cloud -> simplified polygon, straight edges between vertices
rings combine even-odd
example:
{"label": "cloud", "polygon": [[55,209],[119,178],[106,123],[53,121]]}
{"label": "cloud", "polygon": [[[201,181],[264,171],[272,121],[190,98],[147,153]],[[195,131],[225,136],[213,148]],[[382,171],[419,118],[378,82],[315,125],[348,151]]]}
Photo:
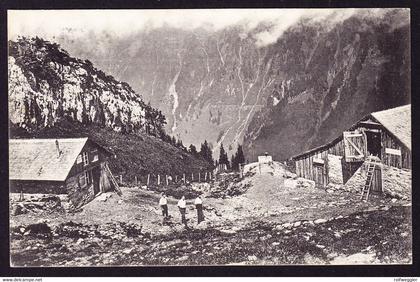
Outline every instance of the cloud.
{"label": "cloud", "polygon": [[[196,9],[192,10],[8,10],[8,35],[11,40],[19,35],[26,36],[38,36],[50,39],[65,32],[71,33],[74,37],[86,35],[91,32],[100,33],[104,31],[117,37],[122,37],[141,30],[157,28],[167,25],[172,27],[186,29],[194,29],[200,27],[216,30],[239,24],[243,25],[246,31],[250,31],[262,23],[269,23],[271,28],[254,35],[257,45],[262,46],[273,43],[282,35],[285,30],[303,18],[315,21],[325,21],[336,22],[344,20],[357,12],[364,10],[376,14],[386,9]],[[242,32],[241,37],[245,36]]]}
{"label": "cloud", "polygon": [[276,42],[279,37],[290,27],[298,22],[299,20],[306,19],[313,22],[328,22],[332,24],[342,21],[352,16],[357,11],[354,9],[309,9],[303,10],[297,10],[292,13],[286,13],[280,17],[271,20],[270,23],[272,27],[269,29],[256,34],[255,37],[257,46],[265,46]]}

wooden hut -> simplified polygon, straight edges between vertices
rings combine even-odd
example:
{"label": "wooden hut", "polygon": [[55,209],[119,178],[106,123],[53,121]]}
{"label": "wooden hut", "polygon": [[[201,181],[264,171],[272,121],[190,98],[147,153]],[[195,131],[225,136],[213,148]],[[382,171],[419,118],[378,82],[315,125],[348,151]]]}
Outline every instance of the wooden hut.
{"label": "wooden hut", "polygon": [[[329,171],[331,170],[330,161],[331,157],[339,157],[341,160],[340,169],[342,172],[342,183],[345,183],[364,162],[368,156],[374,156],[379,158],[381,163],[393,167],[411,169],[412,164],[411,159],[411,104],[373,113],[366,116],[336,138],[328,143],[292,157],[295,162],[297,176],[313,180],[318,186],[326,186],[330,181]],[[376,167],[373,190],[381,190],[381,178],[380,167]]]}
{"label": "wooden hut", "polygon": [[9,140],[9,170],[10,192],[19,193],[60,194],[66,194],[71,207],[79,207],[90,201],[96,196],[101,193],[113,189],[118,189],[111,173],[108,167],[108,159],[112,154],[101,146],[87,138],[67,138],[65,139],[13,139]]}

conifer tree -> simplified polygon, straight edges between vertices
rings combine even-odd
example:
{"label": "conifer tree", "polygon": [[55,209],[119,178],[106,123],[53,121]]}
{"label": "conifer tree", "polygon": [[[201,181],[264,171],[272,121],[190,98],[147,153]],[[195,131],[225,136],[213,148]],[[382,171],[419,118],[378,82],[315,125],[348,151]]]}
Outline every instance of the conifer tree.
{"label": "conifer tree", "polygon": [[232,169],[237,170],[239,170],[239,165],[245,163],[245,159],[242,147],[239,143],[238,146],[236,153],[232,156],[231,165],[232,165]]}
{"label": "conifer tree", "polygon": [[199,155],[198,154],[196,147],[192,144],[189,146],[189,153],[195,156]]}
{"label": "conifer tree", "polygon": [[214,161],[212,155],[212,151],[207,141],[206,139],[201,145],[201,148],[199,154],[200,156],[210,164],[213,166]]}
{"label": "conifer tree", "polygon": [[223,143],[221,143],[219,155],[219,164],[226,164],[226,165],[229,169],[229,160],[226,152],[223,146]]}
{"label": "conifer tree", "polygon": [[242,145],[238,144],[237,153],[236,151],[235,157],[238,165],[240,164],[244,164],[245,162],[245,158],[243,150]]}

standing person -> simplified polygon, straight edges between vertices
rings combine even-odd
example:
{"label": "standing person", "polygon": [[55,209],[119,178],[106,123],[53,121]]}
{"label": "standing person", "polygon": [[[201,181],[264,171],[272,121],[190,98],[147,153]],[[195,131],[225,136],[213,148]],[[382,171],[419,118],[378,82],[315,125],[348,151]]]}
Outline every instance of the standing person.
{"label": "standing person", "polygon": [[204,221],[204,216],[203,211],[202,200],[200,196],[198,196],[195,200],[195,202],[194,203],[197,210],[198,224],[200,224],[200,222]]}
{"label": "standing person", "polygon": [[162,214],[164,219],[168,217],[169,217],[168,213],[167,198],[164,192],[163,194],[162,192],[161,197],[159,201],[159,204],[162,210]]}
{"label": "standing person", "polygon": [[186,215],[185,217],[186,211],[186,205],[185,196],[181,196],[183,197],[179,200],[177,205],[178,205],[181,214],[182,224],[183,222],[186,226]]}

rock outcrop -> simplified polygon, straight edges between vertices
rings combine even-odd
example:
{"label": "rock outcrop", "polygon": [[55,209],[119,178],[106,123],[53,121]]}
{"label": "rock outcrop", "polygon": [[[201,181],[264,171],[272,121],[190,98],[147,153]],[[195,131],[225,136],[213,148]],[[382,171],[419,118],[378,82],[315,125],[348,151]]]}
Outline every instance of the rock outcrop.
{"label": "rock outcrop", "polygon": [[111,76],[95,68],[90,61],[73,58],[57,44],[46,41],[39,38],[20,38],[15,42],[9,41],[9,118],[12,123],[29,131],[53,126],[65,116],[84,124],[95,124],[112,128],[117,131],[126,131],[130,132],[147,131],[161,132],[166,118],[158,111],[145,104],[140,95],[134,92],[127,83],[118,81]]}

